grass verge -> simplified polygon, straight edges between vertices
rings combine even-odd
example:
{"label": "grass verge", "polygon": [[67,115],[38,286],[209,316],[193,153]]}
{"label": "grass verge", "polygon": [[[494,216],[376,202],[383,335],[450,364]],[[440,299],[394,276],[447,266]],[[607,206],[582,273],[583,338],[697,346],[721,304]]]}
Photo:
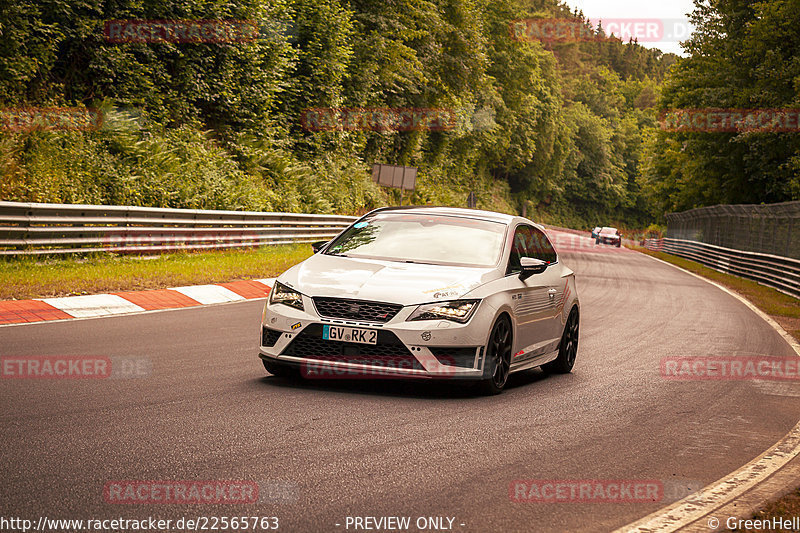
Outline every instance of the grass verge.
{"label": "grass verge", "polygon": [[[656,252],[637,247],[636,250],[665,261],[712,280],[742,295],[757,307],[769,315],[796,339],[800,342],[800,301],[771,288],[760,285],[753,281],[718,272],[695,262],[661,252]],[[780,499],[766,505],[751,517],[755,520],[765,520],[770,522],[774,519],[789,520],[800,515],[800,487]],[[775,528],[757,529],[732,529],[728,531],[748,533],[775,532]]]}
{"label": "grass verge", "polygon": [[[758,520],[767,521],[771,527],[774,518],[778,518],[781,522],[790,521],[795,517],[800,516],[800,489],[797,489],[779,500],[766,505],[764,508],[753,514],[753,521]],[[747,533],[766,532],[772,533],[779,532],[796,532],[796,529],[790,529],[767,527],[758,529],[749,528],[737,529],[732,529],[728,531]]]}
{"label": "grass verge", "polygon": [[55,297],[163,288],[273,277],[310,256],[312,252],[309,244],[271,246],[254,249],[171,254],[158,256],[122,256],[107,254],[99,254],[86,257],[60,258],[54,257],[41,258],[27,257],[0,259],[0,300]]}

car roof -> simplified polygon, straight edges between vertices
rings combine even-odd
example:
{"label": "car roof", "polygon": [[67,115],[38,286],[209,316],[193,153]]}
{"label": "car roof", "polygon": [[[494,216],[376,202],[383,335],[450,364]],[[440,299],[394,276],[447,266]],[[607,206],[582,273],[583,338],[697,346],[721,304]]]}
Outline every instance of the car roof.
{"label": "car roof", "polygon": [[398,212],[413,212],[414,214],[452,216],[467,218],[471,218],[510,224],[517,219],[522,220],[526,220],[519,217],[490,211],[472,209],[434,206],[400,206],[396,207],[387,207],[376,209],[368,214],[380,214]]}

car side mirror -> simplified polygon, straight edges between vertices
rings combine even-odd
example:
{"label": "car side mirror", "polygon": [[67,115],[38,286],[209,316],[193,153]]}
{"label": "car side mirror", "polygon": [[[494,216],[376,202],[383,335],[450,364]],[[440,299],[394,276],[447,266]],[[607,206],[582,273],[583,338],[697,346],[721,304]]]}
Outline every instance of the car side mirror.
{"label": "car side mirror", "polygon": [[521,257],[520,262],[522,267],[522,271],[520,277],[523,281],[534,275],[540,274],[546,271],[550,264],[542,260],[528,257]]}
{"label": "car side mirror", "polygon": [[315,254],[319,253],[322,248],[326,245],[327,245],[329,241],[317,241],[319,242],[314,242],[312,245],[312,249],[314,253]]}

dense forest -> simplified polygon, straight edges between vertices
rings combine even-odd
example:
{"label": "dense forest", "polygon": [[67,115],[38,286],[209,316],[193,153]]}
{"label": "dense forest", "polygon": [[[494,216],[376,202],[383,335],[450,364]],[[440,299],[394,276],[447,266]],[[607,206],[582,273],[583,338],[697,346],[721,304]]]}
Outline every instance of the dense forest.
{"label": "dense forest", "polygon": [[[681,60],[666,81],[659,106],[663,109],[769,109],[800,111],[800,0],[775,0],[759,2],[740,0],[716,0],[709,5],[704,2],[697,6],[692,16],[696,31],[686,45],[688,57]],[[794,126],[780,132],[759,131],[674,133],[657,131],[648,142],[647,164],[643,167],[641,180],[645,195],[657,213],[689,209],[700,206],[730,203],[770,203],[800,199],[800,130],[795,119]]]}
{"label": "dense forest", "polygon": [[[103,124],[95,131],[0,131],[0,199],[8,200],[287,211],[356,213],[381,205],[399,203],[465,205],[468,192],[475,190],[480,208],[526,213],[537,220],[583,226],[609,221],[641,226],[659,218],[665,211],[724,201],[781,200],[799,196],[797,134],[674,133],[658,131],[658,110],[670,106],[795,106],[800,93],[797,26],[791,24],[794,0],[750,4],[729,0],[698,8],[694,16],[701,31],[688,43],[689,58],[682,58],[616,39],[558,0],[250,0],[206,1],[170,0],[18,0],[0,5],[0,109],[60,106],[100,109]],[[254,38],[228,42],[116,42],[107,38],[107,20],[246,20],[257,26]],[[380,129],[310,128],[303,119],[310,109],[446,109],[452,119],[447,128]],[[512,21],[528,19],[573,19],[596,38],[572,42],[544,42],[514,37]],[[420,168],[416,192],[404,196],[371,183],[372,163],[402,164]]]}

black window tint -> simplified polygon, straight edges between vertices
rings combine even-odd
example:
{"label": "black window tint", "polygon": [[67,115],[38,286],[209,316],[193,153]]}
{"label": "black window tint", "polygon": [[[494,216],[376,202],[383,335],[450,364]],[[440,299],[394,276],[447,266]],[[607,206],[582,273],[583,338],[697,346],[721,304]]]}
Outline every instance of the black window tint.
{"label": "black window tint", "polygon": [[527,248],[528,250],[528,257],[539,259],[551,263],[555,263],[557,260],[557,255],[554,248],[545,234],[540,230],[536,228],[532,228],[532,239]]}
{"label": "black window tint", "polygon": [[531,229],[529,226],[518,226],[515,232],[510,255],[508,271],[509,273],[520,272],[522,271],[520,259],[522,257],[530,257],[528,249],[529,244],[532,238]]}

